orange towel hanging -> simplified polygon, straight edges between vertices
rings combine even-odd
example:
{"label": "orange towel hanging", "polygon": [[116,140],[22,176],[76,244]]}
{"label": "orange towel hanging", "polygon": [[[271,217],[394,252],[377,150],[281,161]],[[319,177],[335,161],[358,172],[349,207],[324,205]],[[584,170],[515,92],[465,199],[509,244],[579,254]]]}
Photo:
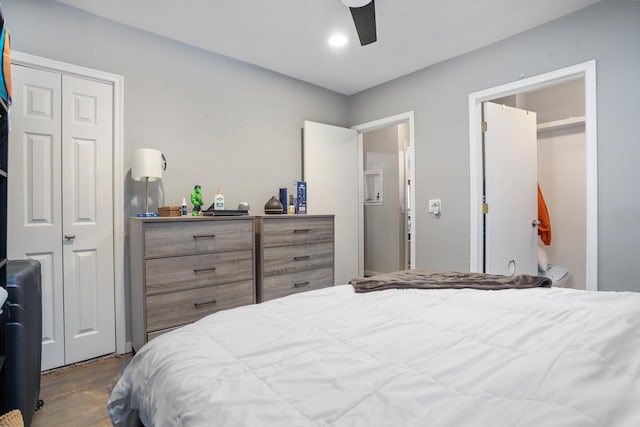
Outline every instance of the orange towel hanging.
{"label": "orange towel hanging", "polygon": [[546,246],[550,245],[552,237],[551,226],[550,220],[546,204],[543,196],[541,190],[539,183],[538,184],[538,218],[539,222],[538,229],[538,233],[541,239]]}

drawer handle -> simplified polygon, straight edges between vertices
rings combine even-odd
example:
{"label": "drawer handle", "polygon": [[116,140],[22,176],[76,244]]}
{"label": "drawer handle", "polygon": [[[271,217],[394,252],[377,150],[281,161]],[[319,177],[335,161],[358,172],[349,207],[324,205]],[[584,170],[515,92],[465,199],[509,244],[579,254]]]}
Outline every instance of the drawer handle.
{"label": "drawer handle", "polygon": [[193,235],[193,239],[209,238],[213,239],[217,236],[215,234],[211,234],[209,235]]}
{"label": "drawer handle", "polygon": [[304,256],[298,256],[294,257],[294,261],[300,261],[309,259],[311,257],[308,255]]}
{"label": "drawer handle", "polygon": [[307,233],[311,230],[309,229],[294,229],[294,233]]}
{"label": "drawer handle", "polygon": [[209,272],[216,271],[216,267],[210,267],[212,268],[196,269],[193,270],[196,274],[204,272]]}
{"label": "drawer handle", "polygon": [[304,281],[306,282],[295,283],[294,286],[296,288],[303,287],[308,285],[311,283],[308,281]]}
{"label": "drawer handle", "polygon": [[216,300],[214,299],[209,301],[198,303],[194,303],[194,307],[197,309],[198,309],[204,306],[217,304],[216,303]]}

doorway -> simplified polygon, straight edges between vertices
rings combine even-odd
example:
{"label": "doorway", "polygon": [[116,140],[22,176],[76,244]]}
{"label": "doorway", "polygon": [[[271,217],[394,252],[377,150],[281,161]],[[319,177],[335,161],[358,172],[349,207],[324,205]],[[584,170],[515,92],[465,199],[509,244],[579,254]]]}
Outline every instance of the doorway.
{"label": "doorway", "polygon": [[[545,230],[533,229],[533,261],[537,260],[536,250],[540,252],[541,264],[554,266],[553,274],[547,273],[556,278],[564,273],[563,286],[579,289],[585,289],[586,232],[586,153],[584,119],[584,78],[579,77],[544,88],[490,101],[503,106],[520,109],[537,116],[537,122],[533,131],[534,139],[533,143],[534,157],[529,163],[534,169],[532,174],[537,180],[540,194],[548,213],[548,224],[538,225]],[[540,267],[534,261],[533,274],[545,274],[538,271]],[[533,204],[537,200],[533,194]],[[538,238],[537,234],[541,234],[543,238]]]}
{"label": "doorway", "polygon": [[372,276],[410,268],[410,191],[411,183],[407,176],[411,165],[407,155],[408,145],[408,123],[404,122],[363,133],[364,205],[364,276]]}
{"label": "doorway", "polygon": [[[414,133],[414,115],[413,111],[358,125],[349,129],[310,121],[303,121],[302,179],[306,181],[309,189],[307,201],[307,214],[330,214],[335,216],[335,284],[346,284],[351,278],[364,276],[364,184],[365,178],[363,145],[364,133],[387,127],[405,123],[408,137],[406,157],[410,162],[411,167],[406,167],[408,200],[406,204],[407,219],[407,236],[415,236],[415,221],[411,221],[411,201],[415,200]],[[408,251],[409,266],[415,268],[415,238],[409,238]]]}
{"label": "doorway", "polygon": [[[484,177],[483,138],[488,133],[482,123],[482,103],[493,101],[515,111],[526,112],[513,107],[523,107],[528,110],[539,111],[537,142],[533,154],[539,161],[542,167],[533,169],[554,213],[556,228],[558,232],[555,246],[548,247],[551,261],[555,264],[567,263],[572,267],[575,287],[590,290],[597,290],[597,203],[595,89],[595,61],[586,63],[479,92],[470,95],[470,158],[471,162],[470,237],[470,271],[485,271],[488,254],[492,251],[484,246],[485,242],[496,236],[484,236],[486,219],[492,215],[492,206],[482,199],[490,178]],[[565,97],[567,90],[581,91],[583,114],[566,114],[570,117],[558,118],[558,107],[567,103],[558,101],[559,97]],[[528,215],[519,226],[535,231],[536,224]],[[531,234],[535,240],[521,238],[516,244],[533,244],[534,253],[538,243],[537,234]],[[564,212],[562,206],[575,212],[574,218]],[[554,91],[556,98],[544,108],[544,99],[552,99]],[[498,223],[504,228],[510,218],[506,217]],[[534,145],[536,139],[534,127]],[[537,218],[537,209],[533,215]]]}
{"label": "doorway", "polygon": [[[412,221],[412,206],[415,199],[415,149],[414,112],[411,111],[351,127],[358,132],[358,153],[360,184],[359,189],[359,265],[360,275],[388,272],[379,269],[392,271],[415,268],[416,262],[415,220]],[[376,167],[380,156],[373,151],[368,166],[365,143],[368,137],[387,133],[389,144],[386,150],[397,163],[389,178],[383,168]],[[376,259],[385,255],[375,252],[376,240],[382,238],[378,230],[380,226],[393,233],[391,238],[397,243],[397,254],[393,254],[390,264],[388,258],[383,268],[376,269]],[[389,197],[382,191],[381,197],[383,204],[377,204],[378,191],[375,186],[375,180],[369,172],[374,172],[378,169],[382,169],[380,188],[387,187],[394,190],[388,191]],[[393,218],[378,225],[369,223],[375,216],[384,217],[388,215]],[[383,213],[385,201],[393,198],[395,203],[389,203],[387,215]],[[387,246],[389,241],[385,240],[383,246]],[[370,262],[365,261],[368,253]],[[370,243],[368,252],[366,242]],[[390,165],[394,160],[387,161]],[[367,209],[369,214],[367,219]]]}

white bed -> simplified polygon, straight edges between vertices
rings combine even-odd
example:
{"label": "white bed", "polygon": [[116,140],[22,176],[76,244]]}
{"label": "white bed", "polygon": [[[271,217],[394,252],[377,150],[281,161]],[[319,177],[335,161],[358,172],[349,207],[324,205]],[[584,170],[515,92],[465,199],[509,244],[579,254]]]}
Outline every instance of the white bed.
{"label": "white bed", "polygon": [[640,294],[591,292],[554,288],[491,291],[471,290],[394,290],[357,294],[347,285],[299,294],[266,303],[220,312],[149,342],[133,357],[112,392],[108,407],[114,425],[134,424],[139,417],[146,426],[520,426],[640,426]]}

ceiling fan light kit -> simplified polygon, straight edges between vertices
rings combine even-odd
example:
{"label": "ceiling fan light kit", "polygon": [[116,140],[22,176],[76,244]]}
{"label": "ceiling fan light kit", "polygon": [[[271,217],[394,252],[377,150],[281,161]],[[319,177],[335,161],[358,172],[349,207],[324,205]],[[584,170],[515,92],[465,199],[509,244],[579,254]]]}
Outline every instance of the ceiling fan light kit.
{"label": "ceiling fan light kit", "polygon": [[360,42],[361,46],[367,45],[377,41],[375,13],[375,0],[341,0],[344,5],[350,8],[351,13]]}

